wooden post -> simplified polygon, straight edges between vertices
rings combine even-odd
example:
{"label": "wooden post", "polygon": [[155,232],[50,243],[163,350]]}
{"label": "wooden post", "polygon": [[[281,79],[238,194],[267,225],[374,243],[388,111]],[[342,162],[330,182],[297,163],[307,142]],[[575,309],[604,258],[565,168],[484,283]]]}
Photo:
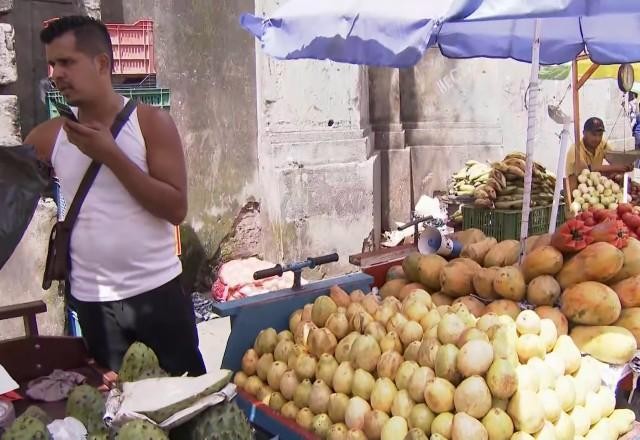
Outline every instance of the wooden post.
{"label": "wooden post", "polygon": [[581,60],[588,59],[586,55],[581,55],[572,61],[572,81],[573,103],[574,129],[575,161],[575,165],[577,165],[579,161],[579,150],[578,146],[580,141],[581,128],[580,113],[579,105],[580,101],[579,94],[580,90],[584,85],[592,76],[596,72],[600,66],[599,64],[593,63],[581,78],[578,77],[578,61]]}

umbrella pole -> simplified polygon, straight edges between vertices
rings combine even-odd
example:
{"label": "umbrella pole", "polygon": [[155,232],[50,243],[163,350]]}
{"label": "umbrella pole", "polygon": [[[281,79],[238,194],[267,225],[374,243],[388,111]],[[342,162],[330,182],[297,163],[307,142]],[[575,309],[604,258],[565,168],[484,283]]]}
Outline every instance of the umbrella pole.
{"label": "umbrella pole", "polygon": [[549,234],[553,234],[556,228],[558,211],[559,211],[560,195],[565,175],[566,159],[567,150],[570,134],[570,124],[564,124],[560,137],[560,151],[558,161],[553,201],[549,227]]}
{"label": "umbrella pole", "polygon": [[[572,82],[573,104],[574,135],[575,153],[575,165],[577,168],[580,159],[578,146],[580,141],[580,115],[579,96],[578,61],[577,59],[572,61]],[[572,170],[573,174],[577,175],[577,171]]]}
{"label": "umbrella pole", "polygon": [[526,151],[526,166],[524,182],[524,188],[521,229],[520,239],[521,243],[520,260],[521,261],[526,249],[526,240],[528,236],[530,210],[531,192],[533,172],[533,157],[535,144],[536,134],[539,87],[540,49],[540,42],[542,30],[542,23],[540,19],[536,19],[533,43],[531,77],[529,89],[528,120]]}

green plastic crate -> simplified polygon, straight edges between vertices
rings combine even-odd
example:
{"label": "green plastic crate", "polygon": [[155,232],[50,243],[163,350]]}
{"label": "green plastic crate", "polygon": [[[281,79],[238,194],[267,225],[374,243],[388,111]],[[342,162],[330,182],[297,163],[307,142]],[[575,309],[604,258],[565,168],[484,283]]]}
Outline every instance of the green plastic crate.
{"label": "green plastic crate", "polygon": [[[135,99],[146,104],[165,109],[170,109],[170,88],[133,88],[117,87],[116,92],[128,98]],[[59,116],[56,108],[53,104],[53,101],[64,102],[66,101],[58,90],[46,91],[46,104],[48,113],[50,118],[54,118]]]}
{"label": "green plastic crate", "polygon": [[[463,221],[463,229],[477,228],[481,230],[488,236],[496,238],[498,241],[509,240],[519,240],[521,227],[522,215],[522,210],[503,210],[480,208],[466,205],[462,207]],[[548,232],[551,212],[552,206],[532,207],[529,220],[529,236],[536,235],[541,235]],[[558,207],[557,226],[565,222],[565,212],[564,205],[562,202]]]}

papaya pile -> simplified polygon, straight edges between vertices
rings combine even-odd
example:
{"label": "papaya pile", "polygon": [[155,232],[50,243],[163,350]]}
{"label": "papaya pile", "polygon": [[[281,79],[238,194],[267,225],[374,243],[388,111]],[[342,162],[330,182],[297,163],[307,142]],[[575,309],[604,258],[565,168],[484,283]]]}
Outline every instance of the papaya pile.
{"label": "papaya pile", "polygon": [[571,220],[553,235],[531,236],[526,243],[525,258],[519,263],[520,243],[512,239],[499,242],[476,228],[455,233],[453,237],[463,244],[462,256],[449,261],[437,255],[411,254],[399,265],[391,268],[388,274],[389,280],[380,290],[382,297],[393,296],[401,298],[415,289],[423,289],[429,292],[436,305],[449,306],[462,303],[478,318],[488,314],[507,315],[514,319],[525,309],[534,310],[539,317],[550,319],[556,324],[558,334],[569,335],[582,353],[609,364],[624,364],[630,361],[640,345],[640,240],[625,235],[624,241],[614,235],[605,241],[602,234],[594,240],[585,238],[588,234],[577,229]]}

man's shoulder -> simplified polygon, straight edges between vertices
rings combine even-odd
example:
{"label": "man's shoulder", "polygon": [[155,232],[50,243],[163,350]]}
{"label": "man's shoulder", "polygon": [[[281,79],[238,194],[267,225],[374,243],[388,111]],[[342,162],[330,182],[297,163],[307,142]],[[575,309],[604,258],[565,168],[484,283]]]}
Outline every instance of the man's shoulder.
{"label": "man's shoulder", "polygon": [[136,106],[139,120],[143,120],[145,122],[156,122],[160,120],[164,120],[171,119],[171,115],[168,111],[161,108],[144,103],[138,102]]}
{"label": "man's shoulder", "polygon": [[55,142],[63,122],[61,118],[57,117],[41,123],[34,127],[27,136],[24,141],[25,144],[33,145],[36,149],[40,158],[49,161],[52,153]]}
{"label": "man's shoulder", "polygon": [[145,139],[149,136],[161,136],[166,132],[167,128],[175,128],[175,123],[171,115],[167,110],[157,107],[142,103],[137,103],[137,118],[142,133]]}

